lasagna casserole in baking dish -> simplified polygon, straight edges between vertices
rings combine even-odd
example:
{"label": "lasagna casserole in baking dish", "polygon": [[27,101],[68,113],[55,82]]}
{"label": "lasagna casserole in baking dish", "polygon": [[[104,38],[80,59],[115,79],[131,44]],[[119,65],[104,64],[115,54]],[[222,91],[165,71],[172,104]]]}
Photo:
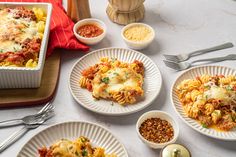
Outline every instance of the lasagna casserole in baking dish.
{"label": "lasagna casserole in baking dish", "polygon": [[0,71],[0,88],[35,88],[40,86],[41,79],[47,47],[48,38],[49,34],[50,18],[51,17],[52,5],[48,3],[5,3],[1,2],[0,5]]}

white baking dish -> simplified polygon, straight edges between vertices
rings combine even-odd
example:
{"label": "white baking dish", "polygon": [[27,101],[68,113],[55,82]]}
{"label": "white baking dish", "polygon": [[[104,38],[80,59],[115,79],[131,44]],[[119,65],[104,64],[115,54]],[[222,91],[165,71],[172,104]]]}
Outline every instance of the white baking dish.
{"label": "white baking dish", "polygon": [[52,5],[49,3],[29,3],[19,2],[21,3],[13,2],[0,2],[0,8],[8,7],[12,7],[23,6],[27,8],[39,7],[40,8],[44,9],[47,14],[45,29],[44,34],[42,41],[39,55],[39,59],[37,67],[32,69],[23,67],[1,67],[0,65],[0,88],[35,88],[40,87],[41,80],[45,59],[50,29],[49,31],[52,9]]}

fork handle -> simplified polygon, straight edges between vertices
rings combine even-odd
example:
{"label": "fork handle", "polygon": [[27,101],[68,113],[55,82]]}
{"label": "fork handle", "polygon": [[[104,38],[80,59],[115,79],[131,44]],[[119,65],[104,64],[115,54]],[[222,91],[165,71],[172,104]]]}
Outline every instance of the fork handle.
{"label": "fork handle", "polygon": [[16,141],[26,133],[27,133],[29,129],[27,127],[23,127],[23,128],[15,132],[0,144],[0,153],[3,151]]}
{"label": "fork handle", "polygon": [[203,62],[207,61],[216,62],[227,60],[236,60],[236,54],[230,54],[232,55],[228,55],[223,57],[218,57],[205,59],[201,59],[193,61],[192,60],[192,64],[198,62]]}
{"label": "fork handle", "polygon": [[20,119],[14,119],[10,120],[2,121],[0,123],[0,128],[11,126],[22,124],[24,122]]}
{"label": "fork handle", "polygon": [[190,56],[194,56],[210,52],[223,49],[230,48],[234,46],[231,42],[229,42],[216,46],[212,47],[200,50],[199,50],[189,53]]}

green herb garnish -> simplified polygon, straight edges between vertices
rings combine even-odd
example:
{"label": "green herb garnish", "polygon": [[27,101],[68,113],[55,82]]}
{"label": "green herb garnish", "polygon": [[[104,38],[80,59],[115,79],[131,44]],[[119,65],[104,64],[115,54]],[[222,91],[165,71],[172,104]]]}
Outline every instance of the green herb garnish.
{"label": "green herb garnish", "polygon": [[3,52],[3,49],[0,49],[0,52]]}
{"label": "green herb garnish", "polygon": [[115,72],[112,74],[117,76],[120,75],[116,72]]}
{"label": "green herb garnish", "polygon": [[112,62],[116,61],[118,59],[115,58],[111,58]]}
{"label": "green herb garnish", "polygon": [[109,77],[104,77],[101,81],[107,84],[109,83]]}
{"label": "green herb garnish", "polygon": [[232,89],[232,87],[228,85],[226,88],[226,90],[231,91]]}
{"label": "green herb garnish", "polygon": [[202,127],[205,128],[209,128],[207,127],[209,126],[204,123],[202,123]]}
{"label": "green herb garnish", "polygon": [[17,50],[14,46],[13,48],[16,53]]}
{"label": "green herb garnish", "polygon": [[86,150],[84,149],[82,152],[82,156],[87,156],[88,154]]}

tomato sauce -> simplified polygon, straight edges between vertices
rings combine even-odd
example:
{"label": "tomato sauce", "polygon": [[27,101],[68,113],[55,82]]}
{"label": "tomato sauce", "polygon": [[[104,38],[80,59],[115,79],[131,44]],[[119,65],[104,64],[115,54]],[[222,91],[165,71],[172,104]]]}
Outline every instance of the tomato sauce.
{"label": "tomato sauce", "polygon": [[102,34],[103,33],[103,29],[102,29],[99,27],[93,24],[86,24],[88,25],[84,25],[78,28],[77,33],[81,36],[88,38],[91,38],[96,37]]}

